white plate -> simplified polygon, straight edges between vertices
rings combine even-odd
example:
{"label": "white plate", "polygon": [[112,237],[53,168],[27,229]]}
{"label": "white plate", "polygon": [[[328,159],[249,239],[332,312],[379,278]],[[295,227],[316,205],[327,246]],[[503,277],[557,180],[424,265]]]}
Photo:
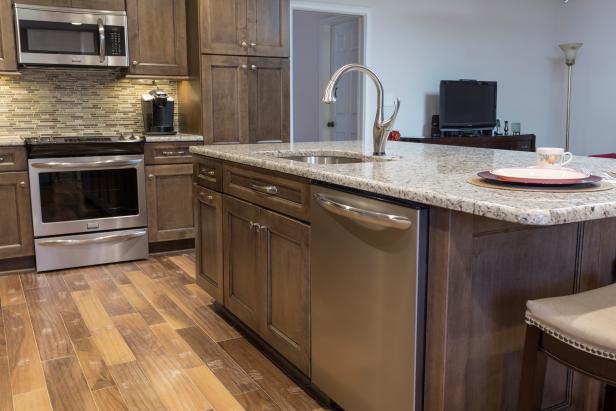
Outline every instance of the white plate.
{"label": "white plate", "polygon": [[502,168],[491,171],[491,173],[497,176],[513,178],[528,179],[560,180],[566,180],[583,179],[587,178],[591,175],[569,168],[555,168],[553,169],[549,168],[527,167],[525,168]]}

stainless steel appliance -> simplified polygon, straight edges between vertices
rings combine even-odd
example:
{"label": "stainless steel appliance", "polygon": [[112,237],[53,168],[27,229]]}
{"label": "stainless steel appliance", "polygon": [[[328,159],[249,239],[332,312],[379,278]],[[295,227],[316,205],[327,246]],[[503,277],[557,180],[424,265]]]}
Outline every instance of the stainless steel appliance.
{"label": "stainless steel appliance", "polygon": [[17,42],[18,62],[22,64],[45,65],[68,65],[114,67],[128,67],[127,15],[125,11],[108,11],[51,7],[22,4],[15,4],[15,18]]}
{"label": "stainless steel appliance", "polygon": [[423,373],[425,282],[426,278],[427,210],[411,204],[403,205],[325,187],[313,186],[311,210],[312,219],[311,240],[311,307],[312,381],[334,401],[348,411],[397,410],[422,410]]}
{"label": "stainless steel appliance", "polygon": [[170,95],[163,91],[159,90],[154,90],[149,93],[142,95],[142,110],[144,122],[144,129],[146,134],[175,134],[174,121],[174,99]]}
{"label": "stainless steel appliance", "polygon": [[146,209],[143,140],[135,137],[66,137],[27,139],[28,159],[37,270],[43,271],[129,260],[148,258],[147,213]]}

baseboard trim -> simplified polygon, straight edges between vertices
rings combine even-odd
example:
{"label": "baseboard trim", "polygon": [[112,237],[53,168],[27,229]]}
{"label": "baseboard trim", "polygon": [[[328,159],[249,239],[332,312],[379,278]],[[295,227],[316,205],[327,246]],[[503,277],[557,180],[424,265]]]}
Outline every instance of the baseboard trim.
{"label": "baseboard trim", "polygon": [[34,256],[26,256],[24,257],[20,257],[8,259],[0,260],[0,274],[10,273],[15,271],[34,270],[36,267],[36,261]]}
{"label": "baseboard trim", "polygon": [[151,243],[149,245],[149,252],[153,254],[170,252],[174,251],[191,250],[195,248],[195,239],[182,239],[184,240],[179,240]]}

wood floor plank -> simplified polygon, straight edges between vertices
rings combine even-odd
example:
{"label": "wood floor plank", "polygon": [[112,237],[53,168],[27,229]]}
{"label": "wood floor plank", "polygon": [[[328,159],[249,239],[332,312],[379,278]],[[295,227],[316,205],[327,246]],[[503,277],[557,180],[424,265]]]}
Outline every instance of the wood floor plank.
{"label": "wood floor plank", "polygon": [[185,285],[193,283],[196,281],[192,278],[182,269],[173,262],[168,255],[158,255],[153,258],[158,262],[159,262],[169,275],[167,278],[174,278],[181,282]]}
{"label": "wood floor plank", "polygon": [[111,387],[115,385],[108,368],[99,349],[90,337],[85,339],[73,341],[74,349],[83,371],[88,385],[92,391],[95,391]]}
{"label": "wood floor plank", "polygon": [[126,404],[120,393],[116,386],[93,391],[94,400],[97,406],[99,411],[128,411]]}
{"label": "wood floor plank", "polygon": [[216,410],[243,411],[244,408],[217,378],[207,366],[202,366],[189,369],[186,370],[187,373],[197,387],[201,391]]}
{"label": "wood floor plank", "polygon": [[125,272],[132,271],[139,271],[139,267],[133,262],[127,262],[123,263],[119,263],[104,266],[103,268],[118,285],[122,284],[123,285],[130,284],[130,280],[124,275]]}
{"label": "wood floor plank", "polygon": [[176,331],[185,340],[192,349],[209,368],[222,383],[234,396],[259,389],[259,387],[239,365],[233,361],[231,357],[217,344],[210,339],[199,327],[192,327]]}
{"label": "wood floor plank", "polygon": [[35,271],[25,272],[20,274],[20,281],[21,279],[23,289],[26,290],[48,287],[48,283],[46,275],[43,273],[38,273]]}
{"label": "wood floor plank", "polygon": [[144,273],[151,279],[156,279],[165,278],[169,276],[169,275],[163,266],[154,259],[150,259],[148,260],[140,261],[136,262],[136,263],[140,270]]}
{"label": "wood floor plank", "polygon": [[86,279],[82,273],[77,271],[66,270],[62,276],[67,287],[70,292],[89,290],[90,287]]}
{"label": "wood floor plank", "polygon": [[165,320],[136,287],[127,279],[130,284],[119,284],[119,288],[129,302],[135,309],[141,315],[148,325],[164,323]]}
{"label": "wood floor plank", "polygon": [[126,272],[125,273],[132,283],[156,309],[171,326],[176,329],[187,328],[195,325],[185,312],[181,310],[167,294],[165,290],[159,282],[154,281],[142,272]]}
{"label": "wood floor plank", "polygon": [[108,271],[104,269],[104,266],[92,266],[90,267],[86,267],[80,268],[78,272],[79,272],[88,283],[89,284],[94,281],[98,281],[108,279],[112,279]]}
{"label": "wood floor plank", "polygon": [[164,355],[164,350],[163,346],[156,336],[152,331],[147,324],[139,314],[129,314],[122,316],[114,317],[113,321],[116,327],[134,354],[136,359],[142,359],[152,355]]}
{"label": "wood floor plank", "polygon": [[112,365],[135,361],[134,355],[116,328],[99,301],[91,290],[87,290],[71,293],[80,312],[82,317],[91,333],[93,340],[102,354],[107,365]]}
{"label": "wood floor plank", "polygon": [[78,361],[74,356],[46,361],[43,363],[47,384],[52,405],[54,411],[97,411],[97,408]]}
{"label": "wood floor plank", "polygon": [[111,366],[110,371],[130,411],[165,411],[167,410],[152,387],[151,382],[145,373],[138,364],[137,362],[130,362]]}
{"label": "wood floor plank", "polygon": [[242,369],[246,370],[253,379],[272,399],[277,404],[283,409],[291,409],[301,411],[312,411],[320,406],[310,397],[286,375],[246,340],[243,338],[221,342],[220,344],[223,348],[235,361]]}
{"label": "wood floor plank", "polygon": [[209,304],[214,303],[215,299],[211,296],[199,286],[195,283],[193,281],[193,283],[186,285],[185,284],[185,288],[189,290],[190,292],[194,294],[202,301],[209,301]]}
{"label": "wood floor plank", "polygon": [[171,256],[168,258],[178,266],[186,273],[192,278],[195,278],[196,274],[195,272],[196,270],[194,262],[189,259],[183,255],[176,256]]}
{"label": "wood floor plank", "polygon": [[167,353],[174,356],[178,363],[185,369],[204,366],[204,364],[183,338],[180,337],[177,333],[170,325],[165,323],[165,324],[152,325],[150,328],[155,334]]}
{"label": "wood floor plank", "polygon": [[15,274],[10,274],[12,275],[0,276],[0,307],[4,307],[12,305],[24,304],[25,300],[19,276]]}
{"label": "wood floor plank", "polygon": [[262,390],[256,390],[236,396],[236,398],[241,405],[246,409],[252,411],[259,411],[282,410],[279,406],[273,402],[271,398]]}
{"label": "wood floor plank", "polygon": [[135,310],[111,278],[94,281],[88,281],[90,286],[108,314],[110,316],[115,316],[135,313]]}
{"label": "wood floor plank", "polygon": [[13,397],[13,401],[14,411],[52,411],[52,408],[47,388],[46,388],[15,395]]}
{"label": "wood floor plank", "polygon": [[90,332],[85,323],[68,289],[61,273],[48,273],[47,276],[49,287],[53,295],[54,300],[70,337],[73,341],[90,337]]}
{"label": "wood floor plank", "polygon": [[10,380],[9,366],[8,361],[8,357],[4,356],[0,356],[0,411],[13,411],[13,404]]}
{"label": "wood floor plank", "polygon": [[68,356],[73,354],[70,338],[55,303],[50,289],[47,287],[43,288],[36,288],[25,291],[25,295],[34,333],[42,362],[44,361]]}
{"label": "wood floor plank", "polygon": [[2,309],[0,306],[0,357],[4,357],[7,356],[6,336],[3,317],[2,313]]}
{"label": "wood floor plank", "polygon": [[[43,370],[35,340],[34,334],[26,304],[22,304],[5,307],[2,310],[5,328],[8,358],[12,392],[14,396],[33,392],[39,390],[46,390],[46,385]],[[24,396],[20,401],[27,402],[27,396]]]}

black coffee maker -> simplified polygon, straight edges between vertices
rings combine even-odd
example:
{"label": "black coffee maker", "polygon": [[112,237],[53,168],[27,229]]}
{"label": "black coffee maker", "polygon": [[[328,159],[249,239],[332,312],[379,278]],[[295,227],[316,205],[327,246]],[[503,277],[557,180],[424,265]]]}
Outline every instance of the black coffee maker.
{"label": "black coffee maker", "polygon": [[146,134],[175,134],[174,121],[174,99],[165,92],[157,89],[142,95],[142,109],[144,121],[144,129]]}

